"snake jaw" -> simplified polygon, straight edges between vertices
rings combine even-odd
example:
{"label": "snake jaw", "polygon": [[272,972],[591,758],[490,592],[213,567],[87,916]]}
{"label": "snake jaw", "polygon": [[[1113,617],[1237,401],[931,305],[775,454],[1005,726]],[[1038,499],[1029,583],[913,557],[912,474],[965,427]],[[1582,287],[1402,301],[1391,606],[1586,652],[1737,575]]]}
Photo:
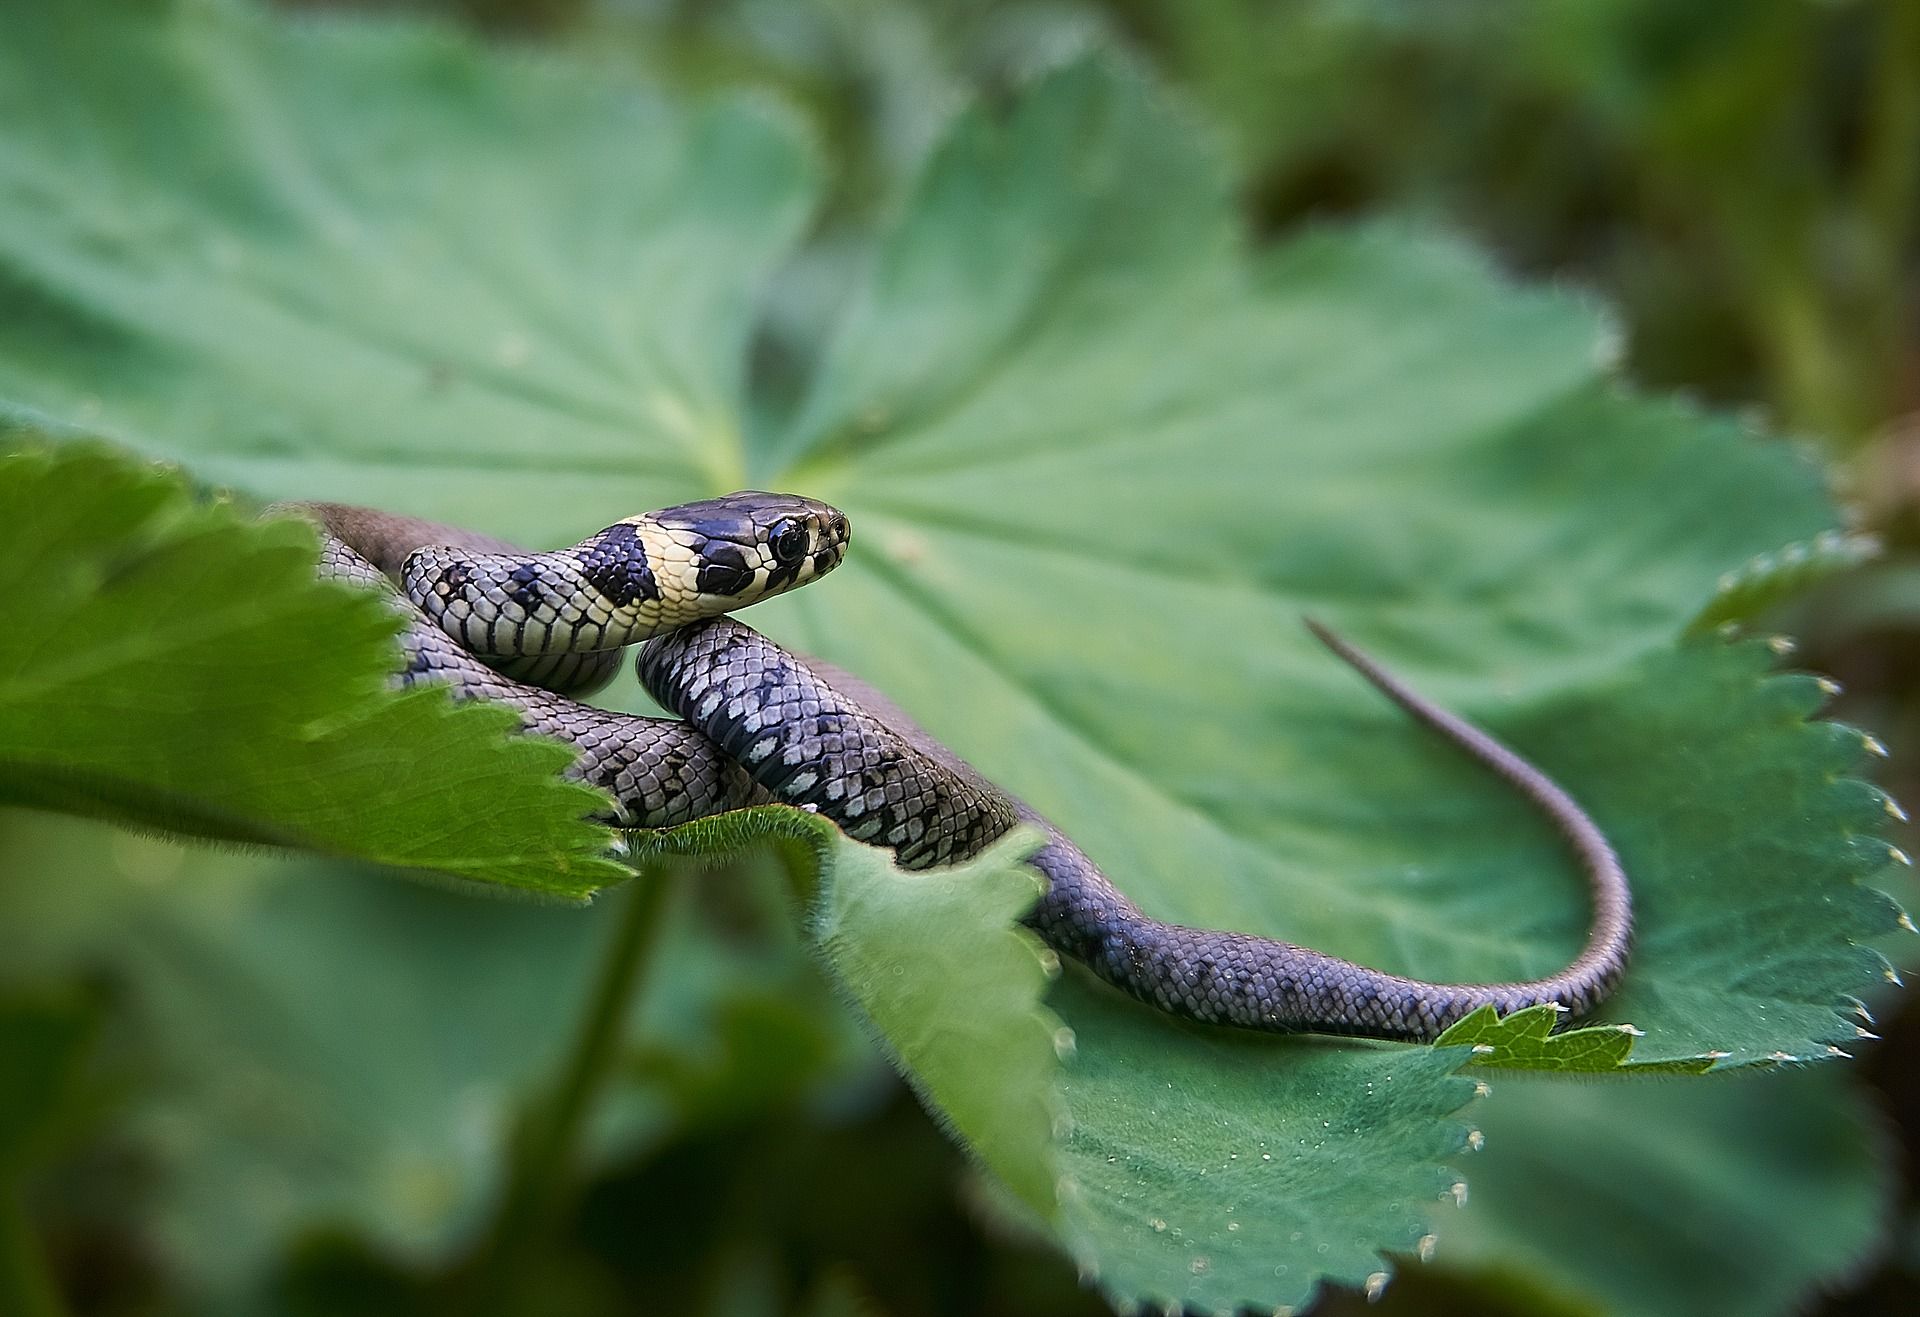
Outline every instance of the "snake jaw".
{"label": "snake jaw", "polygon": [[752,499],[750,521],[743,525],[726,516],[707,520],[704,525],[676,527],[672,532],[701,566],[696,582],[703,614],[727,612],[810,583],[834,569],[843,560],[849,531],[845,515],[827,505],[789,495],[736,494],[715,503]]}
{"label": "snake jaw", "polygon": [[756,491],[740,492],[663,510],[635,520],[649,522],[681,550],[686,560],[702,565],[692,589],[706,602],[701,613],[725,612],[805,584],[829,572],[842,561],[851,528],[844,513],[823,502],[794,495]]}
{"label": "snake jaw", "polygon": [[811,556],[809,568],[803,580],[817,579],[836,568],[844,559],[851,538],[851,524],[845,514],[827,505],[821,504],[828,514]]}

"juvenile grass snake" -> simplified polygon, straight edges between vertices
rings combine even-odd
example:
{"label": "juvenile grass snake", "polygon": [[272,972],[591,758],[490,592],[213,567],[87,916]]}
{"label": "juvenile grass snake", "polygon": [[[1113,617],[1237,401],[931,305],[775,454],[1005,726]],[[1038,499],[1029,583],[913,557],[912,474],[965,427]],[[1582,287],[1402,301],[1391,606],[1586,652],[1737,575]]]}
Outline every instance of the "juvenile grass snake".
{"label": "juvenile grass snake", "polygon": [[[322,574],[391,592],[406,616],[403,682],[445,681],[457,697],[491,700],[518,709],[525,730],[566,741],[579,755],[572,774],[612,795],[616,825],[655,829],[750,805],[778,802],[814,809],[856,839],[887,847],[904,869],[963,862],[1021,821],[1037,826],[1047,841],[1032,861],[1048,887],[1025,921],[1049,945],[1134,997],[1179,1017],[1252,1029],[1430,1040],[1474,1009],[1556,1005],[1567,1019],[1590,1010],[1611,992],[1624,971],[1631,938],[1630,887],[1610,844],[1583,809],[1544,773],[1476,727],[1431,703],[1325,627],[1307,623],[1328,647],[1409,714],[1507,781],[1560,830],[1586,872],[1595,908],[1585,948],[1554,976],[1527,982],[1440,984],[1392,975],[1269,937],[1175,925],[1145,916],[1058,827],[986,779],[856,676],[790,653],[724,613],[811,581],[838,566],[851,533],[845,516],[825,504],[786,495],[746,492],[629,518],[567,549],[537,554],[467,531],[337,503],[286,504],[323,531]],[[606,681],[635,641],[641,681],[682,722],[603,711],[571,697]]]}

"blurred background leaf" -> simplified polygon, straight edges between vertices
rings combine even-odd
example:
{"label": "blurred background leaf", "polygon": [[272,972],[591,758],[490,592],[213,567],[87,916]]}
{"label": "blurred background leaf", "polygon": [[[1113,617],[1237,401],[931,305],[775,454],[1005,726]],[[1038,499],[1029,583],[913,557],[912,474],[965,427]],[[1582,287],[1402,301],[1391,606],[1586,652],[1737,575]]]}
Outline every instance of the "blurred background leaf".
{"label": "blurred background leaf", "polygon": [[27,1196],[26,1175],[38,1162],[52,1158],[97,1112],[100,1097],[89,1090],[86,1065],[99,1021],[98,1004],[73,990],[13,989],[0,993],[0,1308],[23,1317],[41,1317],[62,1311],[61,1298],[40,1254]]}

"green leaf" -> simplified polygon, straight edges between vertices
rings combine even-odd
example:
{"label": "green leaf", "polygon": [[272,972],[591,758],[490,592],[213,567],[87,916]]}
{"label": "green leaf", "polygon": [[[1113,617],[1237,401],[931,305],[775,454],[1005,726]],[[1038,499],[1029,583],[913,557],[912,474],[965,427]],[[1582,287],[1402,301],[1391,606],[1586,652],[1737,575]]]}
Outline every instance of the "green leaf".
{"label": "green leaf", "polygon": [[496,58],[449,30],[408,23],[276,22],[244,5],[55,0],[0,15],[0,208],[1,394],[189,462],[199,477],[259,493],[276,490],[439,513],[531,540],[589,525],[744,483],[738,400],[755,299],[808,213],[812,166],[793,129],[767,106],[743,100],[670,104],[606,73],[524,49]]}
{"label": "green leaf", "polygon": [[[1476,1065],[1515,1069],[1569,1073],[1602,1073],[1628,1065],[1635,1038],[1642,1032],[1629,1025],[1605,1025],[1554,1030],[1561,1013],[1544,1004],[1498,1017],[1491,1007],[1483,1007],[1457,1022],[1436,1040],[1436,1046],[1472,1046]],[[1715,1057],[1701,1057],[1640,1064],[1636,1068],[1699,1074],[1713,1067]]]}
{"label": "green leaf", "polygon": [[1890,897],[1861,883],[1898,856],[1881,834],[1891,822],[1888,797],[1855,776],[1873,742],[1852,728],[1807,720],[1830,697],[1831,685],[1806,674],[1776,674],[1774,646],[1758,642],[1729,645],[1708,641],[1650,653],[1620,675],[1620,686],[1598,697],[1569,698],[1537,711],[1520,741],[1555,739],[1564,747],[1563,777],[1593,784],[1582,791],[1592,809],[1624,822],[1612,830],[1636,884],[1637,933],[1628,978],[1598,1016],[1639,1029],[1630,1066],[1715,1060],[1723,1067],[1842,1057],[1857,1038],[1856,1000],[1884,986],[1892,970],[1870,941],[1897,929],[1902,914]]}
{"label": "green leaf", "polygon": [[[798,599],[810,641],[894,694],[944,739],[1055,817],[1152,913],[1184,923],[1265,931],[1403,972],[1450,980],[1539,977],[1573,956],[1588,913],[1554,832],[1328,662],[1297,625],[1302,611],[1330,616],[1440,699],[1491,727],[1574,789],[1618,842],[1639,893],[1641,940],[1624,989],[1600,1017],[1645,1031],[1636,1059],[1692,1065],[1824,1056],[1854,1034],[1847,1008],[1886,968],[1860,941],[1898,914],[1860,881],[1885,863],[1886,801],[1858,780],[1861,737],[1807,721],[1823,694],[1811,679],[1770,679],[1764,646],[1668,648],[1730,566],[1831,525],[1816,472],[1725,422],[1623,394],[1603,379],[1607,326],[1574,300],[1505,288],[1454,249],[1389,231],[1311,235],[1243,266],[1231,249],[1220,192],[1172,120],[1128,76],[1082,65],[1039,85],[1000,123],[978,114],[958,125],[884,244],[801,414],[770,450],[853,516],[862,547],[830,589]],[[1223,1063],[1173,1083],[1217,1099],[1152,1143],[1129,1118],[1165,1093],[1177,1030],[1136,1007],[1090,1045],[1080,997],[1061,997],[1061,1014],[1082,1038],[1081,1065],[1106,1048],[1140,1063],[1109,1074],[1125,1105],[1069,1085],[1076,1137],[1147,1151],[1182,1190],[1137,1213],[1193,1238],[1217,1229],[1238,1197],[1212,1175],[1245,1146],[1232,1132],[1248,1100]],[[1316,1276],[1361,1281],[1359,1255],[1309,1252],[1288,1232],[1253,1254],[1211,1250],[1204,1273],[1143,1249],[1115,1210],[1080,1239],[1118,1296],[1170,1298],[1209,1308],[1302,1301]],[[1438,1132],[1456,1101],[1441,1086],[1363,1126],[1385,1173],[1434,1175],[1395,1118]],[[1340,1199],[1356,1232],[1379,1241],[1414,1230],[1432,1195]]]}
{"label": "green leaf", "polygon": [[1761,554],[1719,578],[1716,595],[1693,620],[1690,630],[1699,633],[1752,619],[1781,602],[1803,594],[1810,587],[1835,576],[1845,574],[1878,557],[1882,547],[1872,536],[1827,531],[1808,542],[1792,542],[1773,552]]}
{"label": "green leaf", "polygon": [[1059,963],[1031,934],[1009,926],[1040,894],[1040,880],[1021,862],[1040,847],[1040,836],[1021,829],[960,868],[907,874],[894,867],[888,854],[834,837],[840,850],[810,922],[811,937],[847,996],[876,1028],[878,1038],[936,1115],[1031,1207],[1050,1217],[1056,1205],[1055,1127],[1063,1118],[1056,1051],[1072,1037],[1040,1000]]}
{"label": "green leaf", "polygon": [[[1522,1276],[1584,1311],[1656,1316],[1705,1312],[1780,1313],[1800,1310],[1810,1290],[1862,1261],[1881,1239],[1894,1180],[1880,1120],[1844,1071],[1824,1068],[1687,1083],[1574,1085],[1521,1077],[1498,1081],[1495,1098],[1475,1112],[1485,1149],[1471,1162],[1471,1199],[1441,1233],[1436,1256],[1441,1272]],[[1387,1302],[1382,1312],[1423,1312],[1423,1305]]]}
{"label": "green leaf", "polygon": [[571,757],[561,746],[505,734],[515,720],[506,710],[454,706],[443,691],[389,692],[399,620],[371,594],[316,582],[314,532],[296,522],[253,523],[226,507],[196,505],[180,477],[92,447],[0,450],[0,572],[13,583],[13,604],[35,623],[0,632],[0,799],[115,818],[221,840],[301,847],[570,895],[583,894],[625,872],[603,857],[609,832],[584,821],[598,794],[555,778]]}
{"label": "green leaf", "polygon": [[1589,1072],[1617,1069],[1632,1051],[1633,1034],[1621,1026],[1598,1026],[1551,1032],[1561,1014],[1548,1006],[1539,1006],[1499,1017],[1490,1006],[1479,1009],[1447,1029],[1436,1042],[1437,1046],[1465,1045],[1474,1048],[1477,1063],[1496,1063],[1516,1069]]}
{"label": "green leaf", "polygon": [[1468,1127],[1450,1117],[1473,1097],[1474,1083],[1458,1075],[1464,1051],[1321,1039],[1281,1038],[1187,1026],[1142,1027],[1135,1007],[1076,975],[1053,998],[1078,1042],[1065,1085],[1072,1126],[1063,1154],[1062,1207],[1066,1238],[1084,1273],[1117,1299],[1223,1312],[1301,1302],[1322,1276],[1348,1277],[1357,1283],[1384,1269],[1383,1250],[1412,1251],[1432,1229],[1435,1211],[1465,1189],[1447,1163],[1467,1145]]}
{"label": "green leaf", "polygon": [[1041,893],[1039,876],[1023,863],[1044,841],[1031,829],[1017,829],[964,865],[917,873],[898,870],[887,851],[852,841],[823,819],[785,807],[742,810],[659,833],[634,833],[635,854],[716,854],[760,846],[782,847],[808,896],[804,930],[842,995],[872,1027],[878,1042],[937,1117],[1032,1209],[1049,1218],[1056,1207],[1054,1128],[1063,1122],[1056,1051],[1072,1047],[1072,1035],[1039,1000],[1059,968],[1059,958],[1014,923]]}
{"label": "green leaf", "polygon": [[[871,678],[958,750],[1055,817],[1153,915],[1283,936],[1401,972],[1452,979],[1533,978],[1572,957],[1588,917],[1581,885],[1551,828],[1332,664],[1297,624],[1320,614],[1561,778],[1617,840],[1639,892],[1641,942],[1626,985],[1600,1018],[1645,1030],[1634,1059],[1818,1057],[1853,1033],[1842,1013],[1885,969],[1858,941],[1890,926],[1897,912],[1859,883],[1886,859],[1884,798],[1854,779],[1861,738],[1809,721],[1821,693],[1810,679],[1774,678],[1763,646],[1673,645],[1730,568],[1833,527],[1817,473],[1732,424],[1622,392],[1607,376],[1611,329],[1575,298],[1509,287],[1453,246],[1389,229],[1310,234],[1263,254],[1242,249],[1224,173],[1137,75],[1097,60],[1066,67],[994,114],[960,118],[874,253],[800,406],[763,424],[743,383],[752,296],[805,212],[809,171],[777,120],[726,102],[678,108],[549,61],[499,62],[420,30],[189,16],[86,33],[113,88],[46,82],[74,33],[30,10],[0,19],[0,110],[27,124],[0,164],[0,273],[33,297],[0,331],[0,386],[29,406],[90,422],[260,496],[346,496],[551,544],[630,511],[747,482],[828,497],[854,518],[855,551],[832,581],[754,612],[756,626]],[[1363,1281],[1378,1249],[1429,1233],[1462,1092],[1453,1052],[1212,1035],[1117,999],[1070,970],[1056,1003],[1076,1036],[1062,1232],[1115,1295],[1179,1298],[1204,1308],[1301,1303],[1320,1280]],[[1219,1170],[1250,1150],[1248,1120],[1293,1136],[1285,1180],[1252,1187]],[[1313,1231],[1288,1229],[1283,1198],[1337,1182]],[[1367,1101],[1391,1065],[1402,1097]]]}

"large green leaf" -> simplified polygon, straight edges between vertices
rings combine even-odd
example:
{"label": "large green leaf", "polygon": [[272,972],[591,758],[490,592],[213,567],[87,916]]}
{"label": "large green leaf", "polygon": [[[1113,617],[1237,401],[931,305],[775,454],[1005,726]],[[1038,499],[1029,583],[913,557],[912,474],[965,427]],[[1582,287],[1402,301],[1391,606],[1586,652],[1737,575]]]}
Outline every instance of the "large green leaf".
{"label": "large green leaf", "polygon": [[[0,155],[0,274],[25,309],[0,326],[0,388],[259,495],[353,497],[552,544],[636,508],[750,481],[830,497],[854,516],[856,551],[834,580],[755,614],[773,633],[873,678],[940,735],[1057,818],[1154,914],[1276,934],[1432,978],[1529,977],[1560,965],[1580,943],[1585,899],[1552,830],[1338,669],[1296,624],[1310,607],[1561,776],[1615,837],[1640,890],[1641,951],[1606,1020],[1642,1029],[1638,1058],[1819,1056],[1854,1033],[1843,1011],[1884,969],[1854,942],[1895,918],[1859,881],[1885,860],[1882,799],[1852,779],[1860,738],[1810,723],[1815,683],[1771,677],[1765,648],[1673,643],[1729,570],[1832,524],[1816,474],[1726,423],[1622,393],[1607,379],[1608,327],[1573,298],[1509,288],[1454,247],[1386,230],[1312,234],[1262,256],[1241,251],[1223,178],[1184,122],[1127,71],[1085,62],[1045,79],[1001,117],[959,120],[880,246],[792,419],[755,428],[741,382],[753,291],[805,212],[805,166],[777,121],[724,102],[688,111],[539,60],[497,61],[413,28],[279,28],[224,18],[86,24],[58,4],[0,18],[0,114],[26,124]],[[1455,1052],[1226,1036],[1176,1025],[1070,975],[1056,1002],[1076,1037],[1059,1223],[1079,1259],[1119,1296],[1178,1298],[1204,1308],[1300,1302],[1320,1277],[1361,1281],[1386,1248],[1431,1234],[1468,1090]],[[1290,1228],[1289,1196],[1312,1192],[1313,1228]],[[50,82],[79,41],[109,52]]]}
{"label": "large green leaf", "polygon": [[292,30],[228,5],[54,3],[8,7],[0,49],[0,206],[6,226],[0,281],[10,311],[0,329],[0,393],[191,459],[196,474],[257,492],[298,488],[306,497],[372,498],[533,536],[742,483],[737,401],[754,298],[808,211],[810,163],[792,129],[754,103],[668,104],[618,79],[526,52],[487,60],[454,33],[419,25],[306,24]]}
{"label": "large green leaf", "polygon": [[[1749,558],[1822,533],[1832,519],[1813,471],[1724,422],[1622,393],[1605,381],[1607,326],[1572,298],[1507,289],[1453,249],[1389,232],[1311,235],[1247,265],[1233,257],[1219,183],[1129,77],[1082,66],[1039,86],[1001,123],[977,115],[956,128],[885,243],[801,414],[767,451],[851,512],[866,544],[833,589],[799,601],[814,642],[924,713],[932,729],[1047,810],[1153,912],[1190,923],[1259,929],[1432,978],[1532,977],[1563,963],[1577,945],[1585,907],[1552,831],[1326,661],[1297,626],[1303,610],[1333,617],[1442,699],[1488,724],[1569,784],[1614,835],[1639,890],[1641,941],[1625,987],[1601,1016],[1643,1032],[1636,1060],[1823,1058],[1855,1037],[1848,1000],[1881,980],[1886,963],[1857,942],[1896,919],[1892,904],[1858,884],[1887,860],[1885,798],[1855,779],[1864,739],[1807,721],[1825,694],[1814,680],[1771,677],[1769,648],[1671,643]],[[1204,1064],[1213,1042],[1136,1012],[1100,1040],[1127,1063],[1072,1076],[1069,1171],[1103,1192],[1065,1199],[1068,1218],[1116,1291],[1210,1306],[1298,1300],[1315,1273],[1359,1280],[1358,1250],[1309,1255],[1274,1207],[1259,1245],[1239,1253],[1221,1231],[1248,1189],[1222,1187],[1249,1149],[1242,1124],[1284,1130],[1291,1107],[1240,1090],[1249,1062]],[[1390,1223],[1391,1192],[1348,1169],[1315,1179],[1319,1228],[1363,1220],[1377,1242],[1420,1223],[1445,1140],[1395,1123],[1406,1109],[1359,1102],[1360,1064],[1338,1071],[1414,1209]],[[1155,1155],[1158,1201],[1129,1198],[1080,1152],[1114,1141]],[[1214,1095],[1218,1105],[1155,1129],[1167,1086]],[[1185,1269],[1152,1247],[1164,1227],[1191,1241]],[[1077,1030],[1088,1007],[1067,996],[1061,1012]],[[1272,1073],[1288,1071],[1289,1044],[1272,1043]]]}

